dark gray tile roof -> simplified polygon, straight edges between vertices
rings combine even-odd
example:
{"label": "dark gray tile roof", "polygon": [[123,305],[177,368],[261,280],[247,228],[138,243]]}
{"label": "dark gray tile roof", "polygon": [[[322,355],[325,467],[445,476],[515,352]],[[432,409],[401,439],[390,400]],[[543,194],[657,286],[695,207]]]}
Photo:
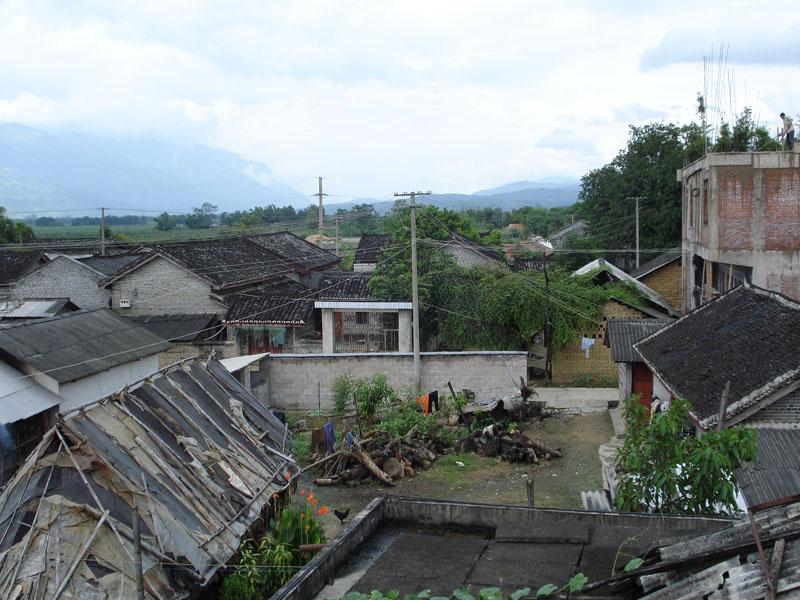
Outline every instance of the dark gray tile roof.
{"label": "dark gray tile roof", "polygon": [[217,336],[221,330],[221,320],[216,314],[164,314],[160,315],[132,316],[127,318],[165,340],[175,342],[207,341]]}
{"label": "dark gray tile roof", "polygon": [[631,277],[638,279],[652,272],[677,260],[681,260],[681,250],[679,249],[674,249],[660,255],[645,263],[630,273]]}
{"label": "dark gray tile roof", "polygon": [[224,320],[229,323],[242,323],[287,326],[302,326],[309,323],[314,305],[314,299],[293,299],[288,297],[260,296],[242,293],[233,295],[227,299],[232,303]]}
{"label": "dark gray tile roof", "polygon": [[736,470],[736,480],[748,506],[753,506],[766,502],[800,494],[800,429],[757,427],[757,457],[755,461],[745,463]]}
{"label": "dark gray tile roof", "polygon": [[49,376],[61,383],[73,381],[125,363],[161,352],[169,348],[169,343],[144,328],[105,309],[88,311],[79,311],[47,319],[8,326],[0,329],[0,351],[12,357],[13,361],[28,366]]}
{"label": "dark gray tile roof", "polygon": [[379,262],[385,250],[392,245],[392,236],[384,234],[366,234],[361,237],[355,254],[354,263],[371,264],[375,264]]}
{"label": "dark gray tile roof", "polygon": [[642,362],[642,358],[633,347],[634,344],[654,333],[672,322],[673,320],[612,318],[608,320],[604,344],[610,347],[613,361],[618,362]]}
{"label": "dark gray tile roof", "polygon": [[316,291],[318,299],[323,300],[366,300],[371,298],[368,283],[372,274],[336,271],[314,273],[310,281],[312,289]]}
{"label": "dark gray tile roof", "polygon": [[334,254],[311,243],[289,232],[279,232],[249,237],[249,240],[266,248],[296,265],[295,271],[305,272],[335,265],[340,262],[340,258]]}
{"label": "dark gray tile roof", "polygon": [[530,257],[524,258],[514,257],[512,264],[512,270],[519,272],[520,271],[527,271],[531,270],[539,272],[543,272],[548,259],[541,257]]}
{"label": "dark gray tile roof", "polygon": [[[8,533],[0,543],[5,576],[0,583],[0,595],[7,596],[29,584],[34,572],[41,598],[53,598],[70,562],[77,559],[81,565],[66,584],[66,596],[117,598],[122,584],[126,590],[136,589],[130,565],[132,517],[140,519],[146,588],[162,598],[196,597],[205,583],[213,581],[216,571],[230,562],[247,533],[273,502],[273,493],[281,493],[300,472],[288,453],[293,435],[215,360],[194,360],[162,371],[138,386],[68,414],[45,437],[38,449],[39,457],[26,463],[0,494],[0,528]],[[106,522],[123,536],[119,538],[100,522],[104,510],[109,511]],[[84,542],[89,544],[85,555],[77,555]],[[62,566],[59,578],[55,576],[59,560]],[[100,535],[89,540],[96,527]],[[33,598],[25,592],[19,598]]]}
{"label": "dark gray tile roof", "polygon": [[121,255],[117,256],[95,256],[77,259],[77,260],[101,273],[105,275],[109,275],[126,266],[141,256],[139,255]]}
{"label": "dark gray tile roof", "polygon": [[717,417],[721,395],[726,384],[730,380],[728,417],[734,415],[797,376],[800,371],[800,305],[778,294],[746,284],[691,312],[637,344],[636,348],[645,361],[674,394],[690,401],[699,420],[710,419],[707,424]]}
{"label": "dark gray tile roof", "polygon": [[40,264],[47,260],[42,250],[25,251],[4,250],[0,252],[0,285],[8,285],[32,271]]}

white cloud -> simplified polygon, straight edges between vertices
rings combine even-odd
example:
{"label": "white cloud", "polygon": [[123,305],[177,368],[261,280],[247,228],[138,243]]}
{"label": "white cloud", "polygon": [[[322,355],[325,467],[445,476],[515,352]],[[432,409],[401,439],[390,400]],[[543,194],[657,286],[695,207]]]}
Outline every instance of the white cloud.
{"label": "white cloud", "polygon": [[[219,145],[270,165],[276,176],[309,190],[318,174],[326,177],[336,194],[382,196],[405,186],[423,186],[442,191],[470,191],[510,181],[556,175],[578,176],[612,158],[627,139],[627,123],[650,119],[687,120],[694,117],[695,93],[703,88],[703,68],[690,60],[703,46],[685,44],[684,22],[714,19],[722,33],[738,23],[752,21],[781,31],[798,25],[791,9],[766,12],[759,2],[707,3],[671,2],[643,9],[639,2],[558,3],[523,0],[464,0],[458,3],[415,0],[296,0],[291,3],[151,0],[120,4],[100,1],[10,0],[0,6],[0,41],[9,60],[0,62],[0,119],[98,133],[188,139]],[[797,76],[797,67],[775,59],[772,67],[736,66],[737,106],[751,103],[764,118],[798,103],[788,81]],[[763,57],[780,51],[774,41],[761,43]],[[747,49],[741,62],[748,64],[757,53]],[[731,44],[730,64],[735,66],[737,47]]]}

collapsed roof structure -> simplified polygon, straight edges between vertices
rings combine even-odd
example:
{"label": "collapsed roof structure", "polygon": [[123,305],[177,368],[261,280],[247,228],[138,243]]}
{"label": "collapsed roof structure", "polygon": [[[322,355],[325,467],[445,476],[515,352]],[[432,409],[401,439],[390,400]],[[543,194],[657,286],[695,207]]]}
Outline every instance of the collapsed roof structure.
{"label": "collapsed roof structure", "polygon": [[129,597],[136,588],[134,518],[140,524],[144,591],[147,598],[185,598],[211,581],[218,570],[231,560],[242,540],[269,507],[273,494],[282,491],[299,472],[287,449],[291,447],[291,433],[225,370],[218,361],[192,359],[160,371],[141,383],[65,416],[45,437],[0,495],[0,596],[8,599]]}

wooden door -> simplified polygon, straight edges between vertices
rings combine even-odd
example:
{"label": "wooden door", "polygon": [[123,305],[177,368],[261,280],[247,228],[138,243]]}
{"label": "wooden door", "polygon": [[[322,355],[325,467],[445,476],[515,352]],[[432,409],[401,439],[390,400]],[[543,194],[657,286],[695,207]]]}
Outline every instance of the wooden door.
{"label": "wooden door", "polygon": [[632,393],[640,395],[640,403],[646,407],[650,411],[653,397],[653,375],[647,366],[643,363],[633,363],[632,376]]}

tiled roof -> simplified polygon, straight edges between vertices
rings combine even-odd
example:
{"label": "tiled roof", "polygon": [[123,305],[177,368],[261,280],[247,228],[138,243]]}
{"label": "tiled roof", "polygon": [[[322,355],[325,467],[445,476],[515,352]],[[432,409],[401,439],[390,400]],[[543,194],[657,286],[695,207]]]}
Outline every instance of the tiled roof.
{"label": "tiled roof", "polygon": [[297,266],[295,270],[302,272],[314,270],[335,265],[340,262],[340,258],[334,254],[315,245],[289,232],[278,232],[249,237],[249,240],[268,249]]}
{"label": "tiled roof", "polygon": [[114,367],[164,351],[170,347],[169,343],[144,328],[121,317],[106,309],[79,311],[56,317],[8,326],[0,329],[0,350],[9,355],[16,361],[46,374],[60,383],[70,382]]}
{"label": "tiled roof", "polygon": [[604,277],[609,280],[617,280],[631,285],[637,289],[651,303],[671,316],[677,315],[675,309],[666,298],[656,292],[651,288],[626,273],[614,265],[602,258],[598,258],[588,263],[574,272],[574,276],[592,275],[596,278]]}
{"label": "tiled roof", "polygon": [[354,263],[369,264],[375,264],[379,262],[384,252],[392,243],[392,236],[383,234],[366,234],[361,237],[355,254]]}
{"label": "tiled roof", "polygon": [[46,261],[46,258],[41,250],[29,251],[20,251],[6,250],[0,252],[0,285],[8,285],[35,269],[40,263]]}
{"label": "tiled roof", "polygon": [[745,463],[736,470],[736,480],[748,506],[752,507],[767,502],[800,494],[800,429],[760,427],[757,430],[757,457],[755,461]]}
{"label": "tiled roof", "polygon": [[207,341],[220,333],[221,327],[220,318],[215,314],[164,314],[162,315],[150,315],[126,317],[163,339],[172,342]]}
{"label": "tiled roof", "polygon": [[88,266],[105,275],[110,275],[125,266],[129,264],[140,257],[140,255],[120,255],[118,256],[94,256],[76,259],[80,262]]}
{"label": "tiled roof", "polygon": [[158,372],[138,385],[66,415],[45,436],[41,444],[0,493],[0,522],[5,533],[0,542],[0,595],[25,600],[56,597],[57,590],[64,588],[63,598],[135,598],[132,525],[134,517],[140,522],[144,588],[146,598],[195,598],[231,560],[255,523],[265,515],[274,493],[281,493],[300,472],[289,454],[292,434],[215,359],[205,363],[196,359]]}
{"label": "tiled roof", "polygon": [[231,306],[224,320],[228,323],[240,323],[287,326],[302,326],[308,323],[314,306],[314,299],[294,299],[286,297],[262,296],[247,294],[236,294],[229,297]]}
{"label": "tiled roof", "polygon": [[531,270],[539,272],[543,272],[547,261],[547,259],[543,257],[534,257],[520,258],[515,256],[512,263],[512,270],[519,272],[520,271],[527,271]]}
{"label": "tiled roof", "polygon": [[630,273],[631,278],[638,279],[652,272],[677,260],[681,259],[681,249],[673,249],[656,257],[642,265]]}
{"label": "tiled roof", "polygon": [[314,273],[309,283],[317,293],[318,300],[365,300],[370,298],[370,292],[367,285],[371,277],[371,273],[360,273],[336,271]]}
{"label": "tiled roof", "polygon": [[633,347],[634,344],[654,333],[673,321],[670,320],[613,318],[608,320],[604,345],[610,346],[612,358],[615,362],[642,362],[642,358]]}
{"label": "tiled roof", "polygon": [[800,305],[778,294],[745,284],[702,306],[638,343],[635,347],[648,365],[675,395],[690,401],[697,416],[708,425],[717,418],[721,396],[726,384],[730,382],[728,418],[788,383],[800,374]]}

